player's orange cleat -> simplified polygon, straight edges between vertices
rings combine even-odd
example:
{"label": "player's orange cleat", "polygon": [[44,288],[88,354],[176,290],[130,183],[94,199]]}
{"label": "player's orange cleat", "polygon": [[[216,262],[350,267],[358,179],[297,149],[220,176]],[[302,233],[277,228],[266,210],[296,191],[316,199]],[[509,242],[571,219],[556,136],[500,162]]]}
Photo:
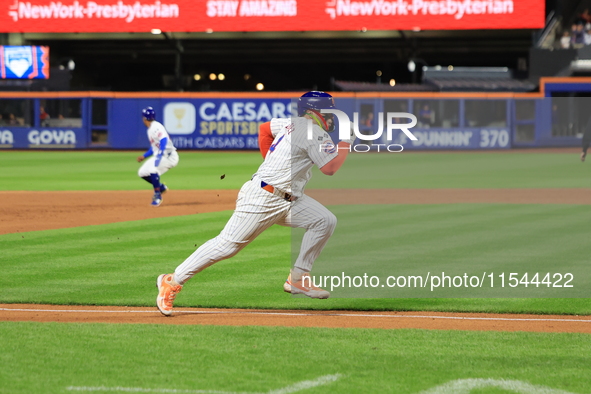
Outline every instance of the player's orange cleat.
{"label": "player's orange cleat", "polygon": [[284,291],[288,293],[291,293],[292,291],[291,276],[291,272],[288,277],[284,283],[283,286]]}
{"label": "player's orange cleat", "polygon": [[311,275],[307,274],[303,274],[300,280],[291,282],[291,294],[303,294],[309,297],[313,298],[324,299],[329,298],[330,294],[329,292],[313,285]]}
{"label": "player's orange cleat", "polygon": [[173,303],[177,294],[182,290],[182,286],[174,281],[174,274],[161,274],[157,279],[157,287],[159,291],[157,298],[157,306],[161,313],[169,317],[172,313]]}

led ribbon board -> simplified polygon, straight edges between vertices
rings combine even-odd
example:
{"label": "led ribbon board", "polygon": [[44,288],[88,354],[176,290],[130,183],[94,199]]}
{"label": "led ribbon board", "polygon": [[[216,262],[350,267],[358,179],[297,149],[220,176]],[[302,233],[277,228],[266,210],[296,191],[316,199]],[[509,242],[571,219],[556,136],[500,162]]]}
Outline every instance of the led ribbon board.
{"label": "led ribbon board", "polygon": [[534,29],[543,28],[545,24],[545,2],[540,0],[323,0],[103,0],[9,0],[0,4],[0,33],[17,32],[54,33],[77,32],[149,32],[153,29],[172,32],[261,31],[356,31],[379,30],[451,30],[474,29]]}
{"label": "led ribbon board", "polygon": [[5,79],[49,79],[49,47],[45,46],[0,46],[0,78]]}

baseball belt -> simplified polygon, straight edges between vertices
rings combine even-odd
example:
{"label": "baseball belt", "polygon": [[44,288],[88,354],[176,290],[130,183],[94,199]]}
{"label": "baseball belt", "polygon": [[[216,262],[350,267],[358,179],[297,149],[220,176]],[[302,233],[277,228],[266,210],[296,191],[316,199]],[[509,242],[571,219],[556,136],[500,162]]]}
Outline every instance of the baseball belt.
{"label": "baseball belt", "polygon": [[263,181],[261,181],[261,188],[269,192],[282,198],[287,201],[292,202],[297,200],[297,197],[291,195],[291,194],[284,192],[281,191]]}

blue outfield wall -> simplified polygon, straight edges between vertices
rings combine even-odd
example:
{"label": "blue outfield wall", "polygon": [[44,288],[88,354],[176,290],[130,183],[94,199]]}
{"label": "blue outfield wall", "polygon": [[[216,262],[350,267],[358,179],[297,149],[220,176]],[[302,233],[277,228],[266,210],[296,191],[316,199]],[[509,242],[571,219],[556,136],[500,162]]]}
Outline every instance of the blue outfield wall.
{"label": "blue outfield wall", "polygon": [[89,145],[88,136],[86,130],[78,128],[60,129],[36,127],[37,128],[22,127],[0,126],[0,148],[29,149],[87,149]]}
{"label": "blue outfield wall", "polygon": [[119,100],[111,105],[112,111],[109,122],[118,125],[117,130],[126,130],[123,132],[109,133],[109,143],[113,148],[134,149],[147,147],[146,129],[141,121],[141,109],[149,105],[155,109],[158,119],[167,129],[175,146],[180,149],[215,150],[258,150],[258,126],[274,117],[288,117],[290,113],[291,99],[228,99],[148,100],[137,100],[131,99]]}
{"label": "blue outfield wall", "polygon": [[[143,150],[149,147],[145,127],[141,120],[141,109],[147,106],[154,106],[158,121],[164,123],[177,149],[204,150],[258,150],[258,126],[274,117],[288,117],[295,106],[295,99],[286,94],[247,95],[243,93],[208,94],[200,96],[193,94],[150,94],[82,93],[64,93],[54,96],[49,93],[20,95],[5,93],[0,96],[0,113],[6,117],[3,108],[23,109],[19,125],[7,124],[0,119],[0,149],[124,149]],[[562,83],[554,85],[561,97],[545,97],[541,94],[521,95],[458,95],[432,94],[415,97],[390,95],[371,97],[367,94],[361,97],[350,94],[336,95],[336,106],[354,120],[354,113],[358,113],[358,124],[362,134],[375,135],[381,122],[383,127],[381,137],[366,143],[374,150],[384,150],[388,145],[401,144],[406,150],[449,150],[508,149],[515,147],[580,146],[582,133],[589,114],[587,103],[577,110],[578,99],[562,97],[569,84]],[[418,139],[413,142],[402,131],[394,130],[391,141],[387,139],[387,112],[408,112],[416,115],[420,122],[410,130]],[[59,108],[67,102],[69,106],[77,109],[66,118],[51,113],[51,121],[44,123],[39,119],[39,107]],[[577,88],[591,90],[591,81]],[[546,95],[553,91],[546,84]]]}

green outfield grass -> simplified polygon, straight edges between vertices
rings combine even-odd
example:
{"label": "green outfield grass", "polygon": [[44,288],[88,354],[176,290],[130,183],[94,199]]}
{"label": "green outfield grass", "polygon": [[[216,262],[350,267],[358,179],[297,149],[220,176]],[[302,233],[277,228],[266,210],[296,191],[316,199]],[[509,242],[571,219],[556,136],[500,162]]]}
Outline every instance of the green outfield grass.
{"label": "green outfield grass", "polygon": [[[456,153],[404,152],[399,154],[355,154],[350,156],[341,170],[334,177],[327,177],[316,171],[308,188],[583,188],[591,186],[590,163],[580,163],[578,154],[570,153],[460,152]],[[2,151],[4,165],[0,190],[142,190],[146,188],[146,183],[136,176],[140,164],[135,161],[140,151],[115,152],[90,151],[82,152],[46,152],[32,151],[22,152]],[[237,189],[255,173],[262,160],[259,152],[206,152],[180,151],[180,164],[162,177],[174,190],[203,189]]]}
{"label": "green outfield grass", "polygon": [[[96,392],[247,393],[285,393],[294,392],[321,393],[418,393],[451,382],[468,379],[506,381],[511,385],[533,385],[535,390],[517,392],[556,394],[591,392],[591,379],[585,366],[591,363],[591,336],[579,334],[502,333],[494,332],[258,327],[238,327],[104,324],[14,323],[2,322],[0,326],[0,362],[0,393],[21,394],[39,393]],[[333,379],[322,385],[305,389],[304,381],[316,381],[321,377]],[[488,388],[471,391],[471,393],[505,393],[509,391]],[[454,393],[460,391],[438,391],[438,393]]]}
{"label": "green outfield grass", "polygon": [[[3,181],[0,190],[62,191],[67,190],[144,190],[150,186],[136,175],[141,164],[136,162],[136,158],[144,152],[137,151],[118,151],[50,152],[28,151],[26,152],[2,152],[2,156],[8,166],[0,177]],[[217,153],[213,152],[180,152],[179,165],[163,176],[163,180],[176,190],[211,189],[239,189],[242,184],[251,177],[262,161],[261,155],[250,152]],[[219,179],[224,175],[224,179]]]}
{"label": "green outfield grass", "polygon": [[[591,210],[588,206],[476,204],[414,205],[331,207],[341,222],[316,265],[322,273],[366,273],[370,275],[395,274],[411,267],[413,274],[442,271],[451,272],[491,271],[524,272],[519,267],[564,272],[568,266],[575,274],[575,290],[587,288],[588,226]],[[156,296],[155,279],[159,274],[171,272],[202,243],[218,234],[232,213],[231,211],[46,231],[0,235],[1,263],[8,275],[0,276],[0,302],[15,303],[90,304],[154,306]],[[462,287],[459,298],[386,298],[390,293],[369,293],[379,298],[332,298],[324,301],[292,297],[281,290],[290,267],[291,233],[289,228],[273,226],[235,257],[218,263],[194,277],[178,296],[176,306],[318,309],[386,310],[430,310],[441,311],[591,314],[591,303],[588,298],[472,298],[479,294]],[[367,297],[362,288],[334,294],[343,297]],[[516,294],[507,286],[498,296],[509,297]],[[522,287],[518,297],[529,297],[528,289]],[[396,219],[393,225],[384,219],[385,214]]]}
{"label": "green outfield grass", "polygon": [[405,152],[397,154],[352,154],[338,172],[330,179],[320,174],[312,179],[308,188],[347,188],[351,189],[370,188],[578,188],[591,186],[590,170],[586,164],[581,163],[577,153],[545,153],[505,151],[501,152]]}
{"label": "green outfield grass", "polygon": [[[92,392],[251,393],[349,393],[496,394],[510,392],[560,394],[591,392],[590,364],[591,336],[582,334],[554,334],[448,331],[246,327],[0,322],[0,394]],[[450,204],[446,205],[330,206],[340,222],[316,268],[320,271],[378,269],[443,269],[510,270],[526,265],[546,270],[573,267],[585,274],[589,252],[591,205]],[[0,303],[155,306],[156,276],[171,271],[202,243],[218,234],[232,212],[231,211],[55,230],[0,235]],[[281,290],[297,240],[290,229],[273,226],[234,258],[217,263],[189,281],[177,298],[176,306],[312,309],[392,310],[535,313],[540,314],[591,314],[590,298],[470,298],[469,293],[462,298],[332,298],[325,300],[292,297]],[[398,154],[353,155],[333,178],[315,172],[310,188],[589,188],[589,163],[582,164],[575,153],[408,153]],[[146,190],[146,183],[137,177],[137,152],[2,152],[3,168],[0,190]],[[238,189],[256,170],[262,159],[258,153],[181,152],[180,165],[162,177],[173,189]],[[584,277],[573,284],[589,288]]]}

